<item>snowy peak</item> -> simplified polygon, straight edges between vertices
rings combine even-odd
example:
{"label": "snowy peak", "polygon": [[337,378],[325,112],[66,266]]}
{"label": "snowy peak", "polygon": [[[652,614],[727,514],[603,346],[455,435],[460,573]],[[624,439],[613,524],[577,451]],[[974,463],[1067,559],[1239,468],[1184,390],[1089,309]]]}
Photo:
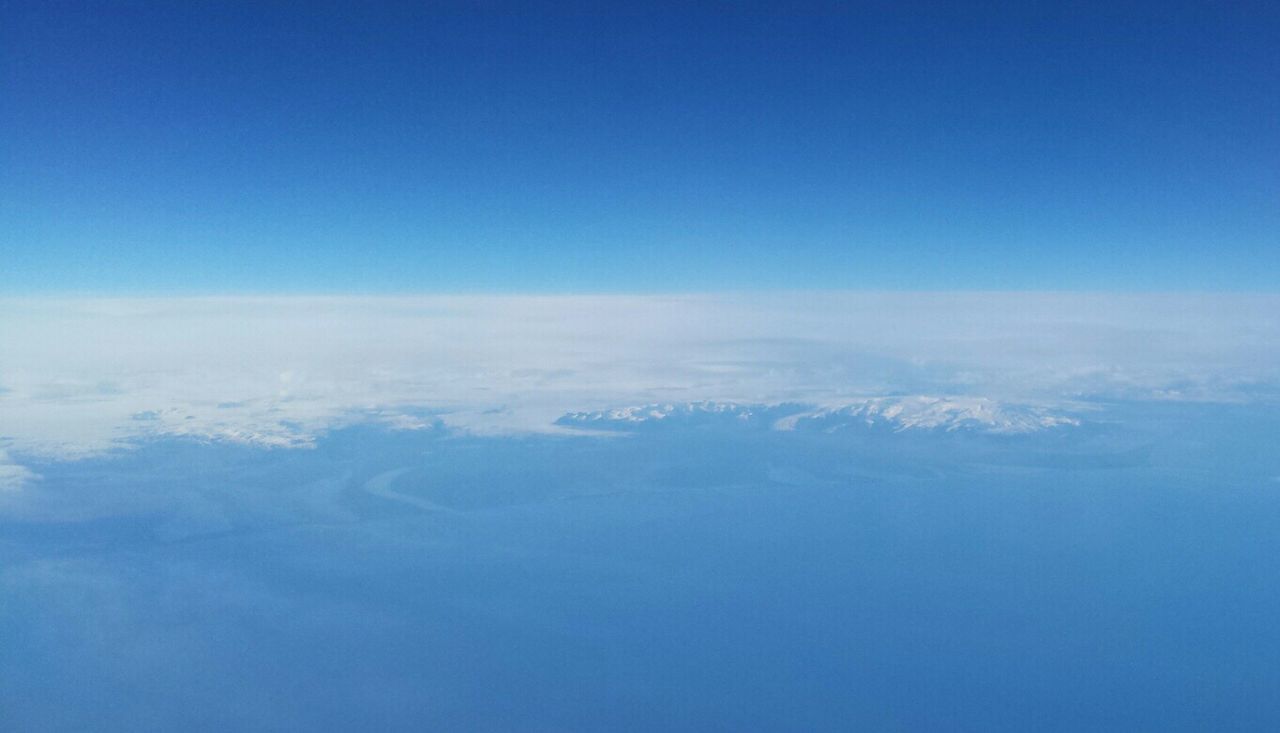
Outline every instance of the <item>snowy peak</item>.
{"label": "snowy peak", "polygon": [[912,396],[872,398],[849,404],[822,407],[788,416],[779,420],[773,427],[784,430],[819,430],[830,432],[860,427],[894,430],[970,431],[997,434],[1018,434],[1035,432],[1062,426],[1078,426],[1079,420],[1036,406],[1004,403],[984,398]]}
{"label": "snowy peak", "polygon": [[732,426],[789,431],[837,432],[847,430],[965,432],[993,434],[1021,434],[1080,424],[1077,419],[1038,406],[1006,403],[976,397],[941,397],[919,395],[900,397],[878,397],[822,406],[785,403],[773,405],[724,402],[695,402],[640,405],[597,411],[567,413],[558,420],[557,425],[580,428],[632,431],[665,427]]}
{"label": "snowy peak", "polygon": [[767,427],[780,417],[802,410],[805,406],[785,405],[749,405],[727,402],[704,401],[680,403],[659,403],[622,407],[605,410],[568,413],[557,420],[556,425],[612,430],[622,430],[669,426],[722,425],[731,424],[746,426]]}

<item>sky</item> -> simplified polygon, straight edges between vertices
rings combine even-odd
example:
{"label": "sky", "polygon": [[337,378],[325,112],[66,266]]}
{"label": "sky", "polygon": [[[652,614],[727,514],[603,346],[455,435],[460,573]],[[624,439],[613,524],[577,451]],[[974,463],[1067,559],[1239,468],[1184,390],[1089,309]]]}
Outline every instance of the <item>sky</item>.
{"label": "sky", "polygon": [[1275,291],[1280,268],[1280,10],[1268,3],[842,4],[767,7],[744,3],[604,5],[237,3],[55,3],[6,0],[0,4],[0,295],[57,295],[521,293],[625,293],[819,289],[943,290]]}

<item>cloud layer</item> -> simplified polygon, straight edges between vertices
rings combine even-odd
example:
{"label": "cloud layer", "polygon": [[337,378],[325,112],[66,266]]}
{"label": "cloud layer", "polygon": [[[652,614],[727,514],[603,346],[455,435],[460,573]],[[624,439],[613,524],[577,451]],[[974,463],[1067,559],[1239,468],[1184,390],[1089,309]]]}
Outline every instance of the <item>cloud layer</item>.
{"label": "cloud layer", "polygon": [[[1116,399],[1275,400],[1280,377],[1280,297],[1256,295],[1142,295],[933,293],[829,294],[782,295],[351,298],[250,298],[0,301],[0,433],[11,454],[82,455],[152,435],[187,435],[275,445],[307,445],[318,432],[346,422],[373,420],[408,429],[444,423],[476,432],[553,430],[556,419],[568,412],[636,404],[703,401],[844,404],[873,396],[929,394],[1049,405]],[[0,479],[12,486],[29,476],[7,459],[0,462]]]}

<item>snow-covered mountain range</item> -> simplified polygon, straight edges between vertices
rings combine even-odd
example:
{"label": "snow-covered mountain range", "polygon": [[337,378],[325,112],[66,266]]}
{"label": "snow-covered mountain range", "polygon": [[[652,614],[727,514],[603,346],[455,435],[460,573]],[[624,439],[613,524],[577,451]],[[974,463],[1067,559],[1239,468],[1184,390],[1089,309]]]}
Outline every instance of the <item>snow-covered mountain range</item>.
{"label": "snow-covered mountain range", "polygon": [[855,429],[885,430],[894,432],[917,430],[949,432],[962,431],[992,434],[1021,434],[1081,424],[1079,419],[1036,405],[1006,403],[979,397],[914,396],[875,397],[829,405],[779,404],[747,404],[711,401],[639,405],[605,410],[567,413],[556,422],[561,426],[611,430],[641,429],[662,426],[733,425],[778,430],[834,432]]}

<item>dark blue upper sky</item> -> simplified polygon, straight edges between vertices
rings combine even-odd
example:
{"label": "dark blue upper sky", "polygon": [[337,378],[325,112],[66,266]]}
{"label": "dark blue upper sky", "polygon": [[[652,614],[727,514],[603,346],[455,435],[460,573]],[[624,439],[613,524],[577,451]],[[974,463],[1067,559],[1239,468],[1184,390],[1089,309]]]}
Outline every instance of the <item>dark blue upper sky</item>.
{"label": "dark blue upper sky", "polygon": [[0,292],[221,292],[630,291],[777,288],[1277,289],[1280,268],[1280,6],[1267,3],[1078,3],[772,5],[778,13],[744,3],[651,5],[643,9],[567,5],[323,3],[29,3],[0,0]]}

